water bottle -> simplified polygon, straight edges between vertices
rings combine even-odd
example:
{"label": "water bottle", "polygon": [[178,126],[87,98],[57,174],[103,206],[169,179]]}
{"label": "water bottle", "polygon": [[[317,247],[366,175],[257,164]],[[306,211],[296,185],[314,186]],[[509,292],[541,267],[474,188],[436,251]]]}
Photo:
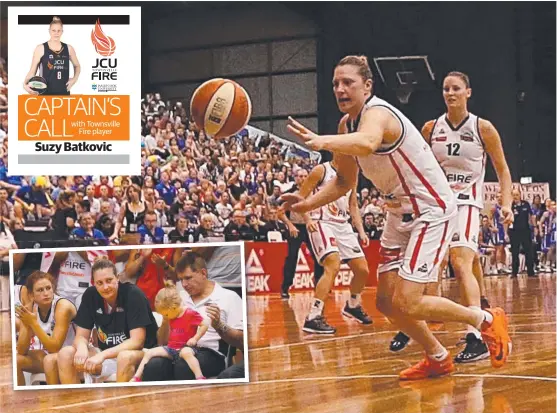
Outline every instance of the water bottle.
{"label": "water bottle", "polygon": [[152,241],[150,236],[149,235],[145,235],[143,244],[145,245],[149,245],[152,244]]}
{"label": "water bottle", "polygon": [[163,239],[163,243],[165,244],[169,244],[169,239],[168,234],[165,233]]}

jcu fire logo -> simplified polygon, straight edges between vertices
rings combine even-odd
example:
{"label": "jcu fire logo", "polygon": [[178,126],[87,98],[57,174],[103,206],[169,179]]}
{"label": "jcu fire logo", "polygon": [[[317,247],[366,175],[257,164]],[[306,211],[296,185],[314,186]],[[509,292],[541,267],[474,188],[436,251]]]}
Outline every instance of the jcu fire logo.
{"label": "jcu fire logo", "polygon": [[102,29],[100,23],[100,19],[97,19],[95,26],[91,33],[91,39],[97,53],[103,56],[107,57],[112,55],[115,51],[115,41],[110,37],[105,34]]}
{"label": "jcu fire logo", "polygon": [[101,342],[106,343],[107,339],[107,337],[106,332],[105,334],[99,326],[97,330],[98,332],[98,337]]}

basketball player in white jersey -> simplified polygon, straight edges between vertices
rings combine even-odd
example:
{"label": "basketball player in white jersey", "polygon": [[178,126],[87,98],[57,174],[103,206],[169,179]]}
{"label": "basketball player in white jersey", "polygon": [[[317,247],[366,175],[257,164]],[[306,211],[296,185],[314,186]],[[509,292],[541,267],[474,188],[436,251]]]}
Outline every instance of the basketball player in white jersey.
{"label": "basketball player in white jersey", "polygon": [[306,199],[294,194],[282,196],[296,212],[307,212],[336,200],[356,185],[359,167],[386,199],[388,212],[381,243],[377,298],[377,308],[425,349],[426,356],[422,361],[400,373],[401,380],[412,380],[451,374],[455,369],[450,354],[433,335],[423,320],[453,321],[468,324],[482,330],[482,336],[488,345],[493,367],[501,367],[505,363],[511,347],[505,312],[499,308],[482,310],[469,308],[442,297],[424,295],[425,284],[437,281],[439,264],[445,253],[456,227],[457,206],[454,195],[442,169],[418,130],[398,109],[372,94],[372,75],[366,57],[347,56],[335,67],[333,88],[339,109],[345,114],[339,124],[338,135],[319,136],[290,117],[288,129],[313,150],[327,150],[335,153],[338,166],[337,175],[320,191]]}
{"label": "basketball player in white jersey", "polygon": [[[361,304],[361,295],[369,274],[368,264],[357,237],[348,221],[351,216],[360,237],[366,246],[369,242],[364,230],[356,199],[356,192],[355,187],[349,193],[326,205],[303,215],[306,223],[311,244],[319,264],[324,267],[324,273],[317,283],[310,311],[304,323],[303,331],[318,334],[334,334],[337,330],[327,323],[323,314],[325,301],[334,284],[334,280],[340,270],[341,260],[347,262],[354,275],[350,287],[350,298],[346,303],[342,311],[343,315],[357,321],[362,324],[371,324],[372,320],[364,311]],[[313,192],[321,190],[328,182],[335,178],[337,164],[333,161],[316,166],[311,172],[299,190],[299,195],[305,198]]]}
{"label": "basketball player in white jersey", "polygon": [[77,306],[79,305],[79,299],[86,289],[91,286],[91,274],[92,264],[89,259],[88,251],[59,251],[55,252],[44,252],[41,264],[41,270],[52,274],[56,279],[56,289],[58,295],[69,300]]}
{"label": "basketball player in white jersey", "polygon": [[[78,312],[74,304],[54,293],[54,279],[50,274],[35,270],[27,279],[26,286],[34,302],[32,311],[21,305],[16,307],[15,313],[20,321],[20,329],[17,344],[17,377],[18,385],[23,386],[25,382],[23,372],[40,373],[45,372],[44,361],[48,354],[55,354],[64,346],[71,345],[75,336],[75,332],[72,322]],[[50,383],[48,377],[46,382]]]}
{"label": "basketball player in white jersey", "polygon": [[[503,215],[510,216],[511,193],[512,181],[498,132],[489,121],[482,119],[468,111],[467,103],[472,93],[468,76],[460,72],[449,72],[445,78],[443,84],[443,97],[448,111],[435,120],[428,121],[422,128],[422,135],[430,145],[433,153],[441,166],[455,195],[458,208],[458,226],[452,235],[449,247],[449,258],[455,274],[461,285],[461,303],[476,309],[482,308],[483,272],[479,263],[478,248],[480,221],[480,215],[483,208],[483,189],[487,154],[492,161],[501,187],[502,203]],[[489,357],[489,352],[478,329],[469,325],[467,331],[465,349],[455,357],[455,362],[462,363],[473,362]]]}
{"label": "basketball player in white jersey", "polygon": [[[40,69],[40,75],[46,80],[47,88],[44,95],[70,95],[70,90],[77,81],[80,74],[80,65],[74,47],[60,41],[63,32],[63,25],[61,19],[55,16],[51,22],[49,28],[50,40],[37,46],[34,50],[31,67],[23,82],[24,89],[30,94],[38,94],[29,87],[28,83],[30,79],[36,75],[38,69]],[[69,63],[71,62],[74,68],[74,75],[71,79],[69,76]]]}

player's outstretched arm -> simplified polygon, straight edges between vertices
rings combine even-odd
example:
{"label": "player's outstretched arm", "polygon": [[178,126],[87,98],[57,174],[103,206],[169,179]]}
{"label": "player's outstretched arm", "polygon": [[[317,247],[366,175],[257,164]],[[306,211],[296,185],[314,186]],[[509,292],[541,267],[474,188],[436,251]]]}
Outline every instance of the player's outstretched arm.
{"label": "player's outstretched arm", "polygon": [[335,153],[353,156],[366,156],[371,154],[378,150],[385,139],[394,141],[400,136],[401,126],[391,113],[386,109],[379,107],[374,107],[365,111],[362,115],[358,131],[350,133],[346,133],[334,135],[318,135],[313,132],[292,118],[289,118],[288,130],[302,140],[309,147],[314,150],[326,150]]}

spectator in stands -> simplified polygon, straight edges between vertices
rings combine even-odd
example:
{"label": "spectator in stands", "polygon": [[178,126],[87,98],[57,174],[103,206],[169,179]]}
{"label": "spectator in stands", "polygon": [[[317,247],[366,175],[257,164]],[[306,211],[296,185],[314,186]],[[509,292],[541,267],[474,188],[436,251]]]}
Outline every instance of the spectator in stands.
{"label": "spectator in stands", "polygon": [[374,216],[372,212],[365,214],[363,217],[363,224],[364,230],[368,236],[369,240],[378,240],[379,238],[379,232],[374,222]]}
{"label": "spectator in stands", "polygon": [[[198,342],[198,350],[196,357],[205,376],[210,377],[216,376],[225,369],[225,355],[220,352],[219,339],[236,346],[243,341],[243,329],[242,300],[236,293],[225,289],[216,282],[210,280],[205,259],[197,253],[189,252],[179,259],[176,266],[176,273],[185,291],[181,295],[187,306],[210,318],[213,322],[207,333]],[[190,380],[195,377],[184,360],[178,360],[174,366],[170,360],[163,358],[154,358],[145,366],[143,381],[182,380]],[[158,336],[160,344],[166,344],[168,337],[168,322],[163,319]],[[217,321],[217,311],[219,316]]]}
{"label": "spectator in stands", "polygon": [[73,230],[71,234],[78,239],[95,241],[88,245],[108,245],[108,241],[103,233],[97,229],[94,228],[95,222],[91,213],[89,212],[84,212],[81,216],[79,221],[80,227]]}
{"label": "spectator in stands", "polygon": [[0,215],[1,221],[8,225],[13,218],[15,218],[14,206],[8,199],[9,194],[7,188],[0,187]]}
{"label": "spectator in stands", "polygon": [[225,227],[224,232],[225,241],[253,240],[255,235],[253,230],[246,222],[246,217],[244,212],[239,210],[235,210],[233,216],[233,220]]}
{"label": "spectator in stands", "polygon": [[67,240],[71,232],[72,232],[77,221],[77,213],[75,209],[75,191],[65,190],[60,192],[56,202],[56,209],[52,219],[52,226],[56,240]]}
{"label": "spectator in stands", "polygon": [[268,207],[271,208],[271,207],[275,207],[275,208],[280,206],[280,197],[282,194],[281,189],[279,185],[274,185],[272,195],[267,198]]}
{"label": "spectator in stands", "polygon": [[210,242],[223,241],[224,239],[222,235],[218,235],[214,230],[214,220],[211,215],[207,213],[201,216],[201,223],[199,227],[197,227],[193,233],[193,242]]}
{"label": "spectator in stands", "polygon": [[[17,217],[18,216],[33,220],[51,216],[53,212],[51,206],[51,202],[45,193],[45,189],[48,182],[48,178],[42,176],[38,177],[32,177],[31,181],[31,185],[23,186],[19,189],[14,197],[16,203],[15,208]],[[21,212],[17,213],[19,209]]]}
{"label": "spectator in stands", "polygon": [[95,220],[100,212],[100,200],[96,198],[95,197],[95,190],[94,185],[91,184],[86,186],[86,195],[83,200],[88,200],[90,204],[90,211]]}
{"label": "spectator in stands", "polygon": [[140,244],[163,244],[165,237],[165,233],[163,229],[157,225],[157,214],[153,211],[148,211],[145,215],[144,224],[140,226],[138,231],[141,237]]}
{"label": "spectator in stands", "polygon": [[[117,222],[116,223],[114,232],[110,238],[111,242],[114,239],[118,238],[120,230],[121,229],[125,218],[126,222],[125,233],[133,233],[138,232],[138,229],[143,223],[147,207],[146,203],[142,200],[140,187],[134,184],[128,187],[126,191],[126,201],[122,204]],[[116,200],[120,191],[116,187],[114,191]]]}
{"label": "spectator in stands", "polygon": [[40,373],[46,372],[47,384],[58,384],[57,374],[47,367],[52,365],[51,360],[55,360],[59,351],[64,347],[72,344],[74,337],[74,331],[71,323],[77,312],[75,305],[68,300],[55,294],[55,279],[49,274],[44,272],[36,271],[27,278],[26,287],[33,301],[31,309],[21,305],[15,308],[15,312],[20,322],[19,335],[17,342],[17,383],[21,386],[25,386],[25,380],[23,372]]}
{"label": "spectator in stands", "polygon": [[176,225],[174,229],[169,232],[168,236],[170,243],[186,243],[191,242],[190,237],[191,234],[188,230],[189,223],[187,219],[182,216],[178,216],[176,220]]}
{"label": "spectator in stands", "polygon": [[246,219],[248,224],[253,232],[253,236],[252,240],[255,241],[263,242],[267,241],[267,232],[265,229],[265,223],[260,220],[257,216],[253,214],[249,214]]}
{"label": "spectator in stands", "polygon": [[168,218],[166,212],[167,207],[163,199],[158,199],[155,203],[154,213],[155,212],[157,216],[157,226],[162,227],[167,227],[168,225]]}
{"label": "spectator in stands", "polygon": [[[93,264],[92,273],[94,285],[86,290],[74,321],[77,326],[76,336],[72,346],[64,347],[55,360],[50,360],[48,372],[55,378],[56,372],[62,384],[80,383],[80,372],[85,374],[86,382],[101,381],[116,373],[118,382],[128,382],[144,355],[143,349],[157,346],[157,324],[144,294],[138,287],[130,283],[119,283],[116,267],[110,260],[100,259]],[[89,346],[92,328],[97,330],[98,348]]]}
{"label": "spectator in stands", "polygon": [[161,172],[160,182],[155,188],[158,193],[160,198],[161,198],[165,201],[166,205],[171,206],[173,202],[177,192],[174,186],[170,185],[169,176],[168,171]]}
{"label": "spectator in stands", "polygon": [[265,241],[268,236],[268,232],[272,231],[276,231],[280,232],[283,240],[287,240],[290,236],[289,231],[286,225],[282,222],[278,220],[278,213],[277,208],[271,207],[269,210],[269,215],[268,219],[263,228],[265,235]]}

